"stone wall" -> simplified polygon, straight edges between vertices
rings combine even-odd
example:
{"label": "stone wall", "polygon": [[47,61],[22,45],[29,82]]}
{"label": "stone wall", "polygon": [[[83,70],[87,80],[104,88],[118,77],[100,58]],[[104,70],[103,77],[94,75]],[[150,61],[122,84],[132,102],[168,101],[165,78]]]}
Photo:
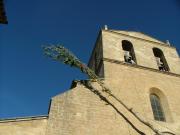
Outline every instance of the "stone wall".
{"label": "stone wall", "polygon": [[97,75],[101,78],[105,77],[104,76],[104,71],[103,58],[103,54],[102,39],[101,32],[100,32],[97,39],[93,50],[91,54],[90,61],[89,59],[88,67],[92,69],[94,72],[95,70],[96,75]]}
{"label": "stone wall", "polygon": [[[180,99],[178,98],[180,85],[180,78],[178,77],[163,74],[124,65],[118,65],[114,63],[105,62],[105,71],[110,73],[106,75],[107,79],[104,80],[105,85],[111,89],[113,94],[123,101],[128,107],[133,109],[134,112],[144,120],[147,121],[155,127],[160,131],[166,131],[176,133],[177,135],[180,134]],[[52,103],[49,117],[47,135],[77,135],[81,134],[90,135],[108,135],[112,134],[114,135],[118,134],[125,135],[133,135],[140,134],[134,129],[136,128],[147,135],[154,135],[153,131],[151,130],[140,122],[133,116],[121,105],[115,100],[111,97],[105,94],[103,94],[120,112],[120,113],[116,110],[110,105],[108,105],[96,95],[90,91],[81,84],[78,84],[76,87],[63,94],[57,96],[52,99]],[[154,119],[149,97],[149,96],[153,88],[154,92],[159,91],[163,93],[168,102],[169,103],[165,103],[162,98],[162,105],[165,111],[166,122],[155,121]],[[96,83],[94,86],[100,90]],[[131,123],[127,122],[125,118],[127,118]],[[121,113],[124,115],[123,117]]]}
{"label": "stone wall", "polygon": [[46,126],[47,122],[47,117],[28,117],[26,118],[20,118],[12,119],[0,120],[0,135],[45,135]]}

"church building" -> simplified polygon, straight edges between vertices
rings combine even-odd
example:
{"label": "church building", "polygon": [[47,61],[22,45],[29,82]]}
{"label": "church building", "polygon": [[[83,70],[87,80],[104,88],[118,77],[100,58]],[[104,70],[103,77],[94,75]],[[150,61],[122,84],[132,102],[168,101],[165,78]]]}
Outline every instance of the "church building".
{"label": "church building", "polygon": [[88,66],[100,77],[102,81],[111,91],[115,97],[109,95],[101,91],[101,88],[95,80],[89,80],[95,88],[102,92],[100,93],[91,90],[86,86],[82,80],[74,80],[70,89],[63,93],[51,98],[48,116],[40,116],[11,119],[5,119],[0,121],[0,135],[159,135],[180,135],[180,58],[175,47],[168,42],[163,42],[140,32],[129,31],[111,30],[107,28],[100,30],[93,50],[89,60]]}

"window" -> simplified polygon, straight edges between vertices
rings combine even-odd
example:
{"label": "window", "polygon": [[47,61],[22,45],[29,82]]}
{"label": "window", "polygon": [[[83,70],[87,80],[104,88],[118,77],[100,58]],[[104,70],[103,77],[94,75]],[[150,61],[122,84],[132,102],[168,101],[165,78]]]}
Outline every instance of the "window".
{"label": "window", "polygon": [[150,97],[151,106],[153,111],[154,119],[160,121],[166,121],[165,118],[162,106],[161,105],[160,100],[158,96],[154,94],[151,94]]}
{"label": "window", "polygon": [[123,40],[122,42],[122,46],[124,53],[124,60],[126,63],[135,64],[136,64],[136,60],[134,50],[132,43],[126,40]]}
{"label": "window", "polygon": [[160,71],[169,71],[169,68],[166,60],[163,53],[160,49],[156,48],[153,48],[153,52],[156,59],[157,64]]}

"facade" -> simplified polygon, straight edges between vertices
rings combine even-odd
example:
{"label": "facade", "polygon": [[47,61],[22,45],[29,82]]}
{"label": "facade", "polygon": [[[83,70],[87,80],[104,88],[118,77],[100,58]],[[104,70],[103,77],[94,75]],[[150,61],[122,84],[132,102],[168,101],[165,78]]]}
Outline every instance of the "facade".
{"label": "facade", "polygon": [[[48,116],[46,117],[37,117],[6,120],[0,120],[0,134],[13,135],[25,134],[28,135],[140,135],[155,135],[155,132],[141,121],[134,116],[131,112],[133,112],[142,120],[149,123],[151,125],[163,135],[180,135],[180,98],[178,97],[180,93],[180,59],[175,47],[168,44],[141,33],[137,32],[110,30],[105,29],[100,31],[91,56],[89,61],[88,66],[93,69],[98,76],[101,77],[104,83],[116,97],[116,99],[101,91],[101,87],[95,81],[91,80],[93,87],[101,93],[90,90],[83,82],[85,81],[73,81],[71,89],[62,94],[56,96],[52,98]],[[128,110],[119,102],[121,101],[130,109]]]}

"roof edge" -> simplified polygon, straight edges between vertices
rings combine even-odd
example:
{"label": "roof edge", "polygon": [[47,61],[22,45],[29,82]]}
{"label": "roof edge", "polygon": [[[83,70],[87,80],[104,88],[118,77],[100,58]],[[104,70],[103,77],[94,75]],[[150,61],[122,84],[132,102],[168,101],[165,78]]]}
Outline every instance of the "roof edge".
{"label": "roof edge", "polygon": [[18,117],[10,118],[0,119],[0,123],[14,122],[25,121],[35,120],[46,119],[48,118],[48,115],[40,115],[38,116],[32,116],[22,117]]}

